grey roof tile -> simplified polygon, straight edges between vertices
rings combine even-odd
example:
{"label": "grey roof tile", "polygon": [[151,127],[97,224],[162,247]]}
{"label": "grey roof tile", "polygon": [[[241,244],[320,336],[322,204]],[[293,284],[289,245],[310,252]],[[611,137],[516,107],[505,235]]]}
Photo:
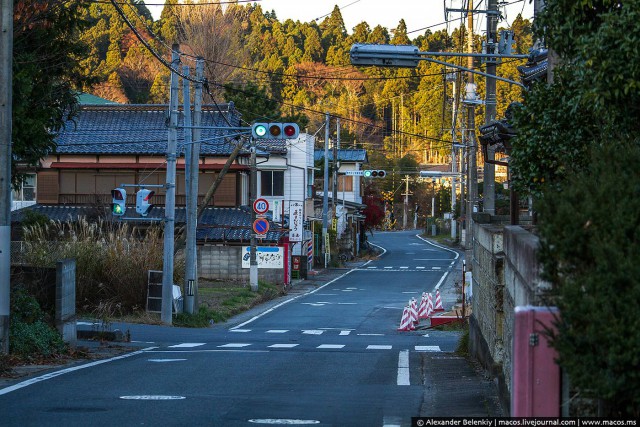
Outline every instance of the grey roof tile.
{"label": "grey roof tile", "polygon": [[[367,153],[365,149],[338,149],[338,160],[348,162],[360,162],[367,163],[368,161]],[[314,161],[318,161],[324,158],[324,149],[314,149]],[[333,161],[333,150],[329,149],[328,156],[329,161]]]}
{"label": "grey roof tile", "polygon": [[[251,235],[252,226],[250,209],[244,205],[240,207],[230,208],[210,207],[206,209],[198,223],[196,235],[197,240],[208,242],[244,242],[249,243]],[[51,205],[42,205],[38,204],[12,212],[12,222],[21,222],[24,218],[25,213],[30,210],[46,216],[51,220],[64,222],[68,221],[75,222],[82,217],[91,218],[103,217],[108,220],[112,218],[106,207]],[[280,240],[287,233],[281,231],[276,223],[270,222],[270,230],[263,241],[272,243]],[[185,208],[176,206],[175,215],[175,225],[181,225],[185,223]],[[164,217],[164,207],[153,207],[147,218]],[[132,208],[132,213],[125,216],[137,216]],[[131,221],[136,225],[141,222]]]}
{"label": "grey roof tile", "polygon": [[[56,137],[57,153],[66,154],[143,154],[156,155],[166,153],[168,130],[168,107],[164,105],[83,105],[74,121],[68,121]],[[201,155],[228,156],[233,150],[236,142],[223,136],[236,134],[237,131],[218,129],[202,129]],[[233,127],[241,126],[239,113],[226,103],[217,108],[212,106],[203,106],[202,125],[221,128],[229,127],[229,122]],[[286,153],[286,146],[283,141],[265,143],[261,148],[274,153]],[[178,154],[184,154],[184,130],[180,127],[177,132],[178,136]],[[179,126],[183,126],[183,115],[180,113]]]}

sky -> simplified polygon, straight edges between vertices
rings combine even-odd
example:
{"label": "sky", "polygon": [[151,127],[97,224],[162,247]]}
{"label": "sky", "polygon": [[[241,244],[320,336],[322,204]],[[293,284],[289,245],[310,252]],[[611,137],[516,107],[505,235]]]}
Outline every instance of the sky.
{"label": "sky", "polygon": [[[410,38],[423,34],[425,27],[445,22],[444,3],[450,8],[461,8],[464,0],[285,0],[262,0],[258,2],[265,11],[275,10],[277,16],[280,21],[290,18],[304,22],[312,21],[317,19],[320,23],[325,16],[331,13],[335,5],[341,8],[341,12],[348,32],[351,33],[354,26],[365,20],[373,28],[379,24],[389,29],[396,28],[400,20],[404,18]],[[508,27],[515,17],[522,12],[524,17],[530,19],[533,14],[533,6],[530,0],[507,0],[511,5],[501,8],[505,19],[499,22],[499,27]],[[478,19],[475,24],[476,32],[482,32],[486,25],[483,14],[477,14]],[[162,6],[148,6],[155,19],[159,17]],[[450,27],[459,26],[460,13],[449,13],[449,19],[457,19]],[[485,1],[475,0],[474,4],[475,8],[486,8]],[[164,3],[158,0],[146,0],[147,4]],[[432,31],[445,28],[445,24],[432,27]]]}

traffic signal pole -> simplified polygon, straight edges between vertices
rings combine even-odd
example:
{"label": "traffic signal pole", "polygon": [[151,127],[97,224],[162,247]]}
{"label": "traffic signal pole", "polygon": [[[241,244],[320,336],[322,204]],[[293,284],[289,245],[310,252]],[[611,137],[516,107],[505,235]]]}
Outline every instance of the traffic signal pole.
{"label": "traffic signal pole", "polygon": [[[257,196],[257,175],[256,152],[256,141],[252,136],[250,146],[250,172],[251,176],[250,183],[250,205],[252,206],[251,215],[251,224],[253,225],[256,220],[256,212],[254,206]],[[258,270],[256,240],[256,235],[255,230],[252,229],[250,239],[250,287],[252,291],[257,292],[258,288]]]}
{"label": "traffic signal pole", "polygon": [[[192,125],[191,114],[191,105],[190,82],[187,78],[183,78],[183,102],[185,153],[185,179],[186,201],[186,234],[185,259],[185,281],[183,289],[183,311],[190,314],[194,313],[194,288],[197,277],[196,258],[196,224],[197,202],[197,187],[194,193],[194,181],[197,186],[197,166],[198,158],[193,155],[195,149],[192,138],[192,130],[188,128]],[[183,75],[188,77],[190,71],[188,66],[183,66]]]}
{"label": "traffic signal pole", "polygon": [[328,153],[330,116],[328,112],[326,114],[325,132],[324,155],[324,169],[323,173],[324,187],[323,201],[322,222],[322,252],[324,260],[324,268],[328,267],[329,249],[327,244],[328,238],[328,184],[329,180],[328,169]]}

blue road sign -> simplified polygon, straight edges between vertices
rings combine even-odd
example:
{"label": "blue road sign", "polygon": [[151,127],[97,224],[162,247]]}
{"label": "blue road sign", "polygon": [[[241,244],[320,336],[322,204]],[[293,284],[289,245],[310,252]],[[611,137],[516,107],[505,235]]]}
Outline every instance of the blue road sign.
{"label": "blue road sign", "polygon": [[267,220],[263,218],[259,218],[254,221],[253,225],[253,229],[255,233],[262,235],[267,233],[269,229],[269,224]]}

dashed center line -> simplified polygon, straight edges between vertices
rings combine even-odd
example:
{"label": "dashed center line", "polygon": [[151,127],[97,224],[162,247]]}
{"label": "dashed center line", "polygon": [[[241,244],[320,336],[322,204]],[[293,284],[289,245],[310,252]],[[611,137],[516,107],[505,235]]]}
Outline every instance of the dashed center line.
{"label": "dashed center line", "polygon": [[367,349],[372,349],[372,350],[376,349],[381,350],[387,350],[392,349],[392,345],[369,345],[368,344]]}
{"label": "dashed center line", "polygon": [[300,344],[274,344],[267,347],[272,348],[293,348],[299,345]]}
{"label": "dashed center line", "polygon": [[250,346],[253,344],[247,343],[228,343],[230,344],[226,344],[217,346],[219,348],[241,348]]}
{"label": "dashed center line", "polygon": [[285,333],[289,331],[287,330],[269,330],[265,332],[268,333],[276,333],[280,334],[281,333]]}
{"label": "dashed center line", "polygon": [[180,343],[182,344],[178,344],[169,346],[169,348],[191,348],[205,345],[207,343]]}
{"label": "dashed center line", "polygon": [[323,344],[316,347],[318,349],[341,349],[346,346],[345,345],[329,344]]}

